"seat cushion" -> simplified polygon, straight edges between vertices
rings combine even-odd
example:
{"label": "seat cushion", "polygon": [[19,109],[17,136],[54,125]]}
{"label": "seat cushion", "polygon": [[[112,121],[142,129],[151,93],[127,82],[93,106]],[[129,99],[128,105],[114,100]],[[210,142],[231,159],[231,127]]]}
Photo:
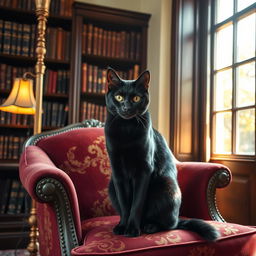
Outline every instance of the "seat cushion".
{"label": "seat cushion", "polygon": [[141,236],[133,238],[115,235],[112,232],[113,227],[119,222],[119,216],[109,216],[107,217],[99,217],[90,219],[83,221],[82,226],[84,238],[84,242],[81,246],[77,247],[72,250],[72,255],[118,255],[163,256],[169,255],[190,256],[221,256],[225,255],[234,256],[251,256],[254,254],[248,254],[243,251],[245,247],[249,251],[247,244],[256,232],[255,228],[236,224],[216,222],[217,221],[207,221],[218,229],[221,235],[217,242],[206,242],[198,235],[192,232],[183,230],[176,230],[161,232],[153,234],[142,234]]}

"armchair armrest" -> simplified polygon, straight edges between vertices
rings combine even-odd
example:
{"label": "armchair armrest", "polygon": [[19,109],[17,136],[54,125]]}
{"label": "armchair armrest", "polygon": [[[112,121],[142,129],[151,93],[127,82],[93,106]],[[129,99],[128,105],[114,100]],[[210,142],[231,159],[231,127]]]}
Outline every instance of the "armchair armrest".
{"label": "armchair armrest", "polygon": [[[30,195],[37,203],[39,220],[46,222],[46,219],[55,216],[51,220],[53,228],[55,225],[59,230],[51,230],[52,238],[55,241],[59,240],[60,245],[59,250],[62,250],[62,256],[65,251],[68,251],[77,246],[82,237],[80,217],[77,195],[72,181],[68,175],[63,171],[55,166],[54,164],[45,152],[40,148],[36,146],[27,146],[21,156],[19,167],[20,178],[23,185]],[[42,203],[45,203],[46,207],[48,207],[47,212],[48,217],[43,216],[39,216],[44,214],[42,210]],[[52,247],[58,247],[56,244]],[[37,225],[45,225],[40,223]],[[56,235],[53,234],[55,231]]]}
{"label": "armchair armrest", "polygon": [[223,165],[219,164],[212,163],[190,162],[179,162],[177,164],[179,185],[180,185],[182,193],[182,198],[181,215],[187,217],[195,218],[199,218],[207,220],[213,220],[225,222],[223,218],[218,210],[216,203],[216,189],[226,187],[231,181],[231,173],[229,169]]}

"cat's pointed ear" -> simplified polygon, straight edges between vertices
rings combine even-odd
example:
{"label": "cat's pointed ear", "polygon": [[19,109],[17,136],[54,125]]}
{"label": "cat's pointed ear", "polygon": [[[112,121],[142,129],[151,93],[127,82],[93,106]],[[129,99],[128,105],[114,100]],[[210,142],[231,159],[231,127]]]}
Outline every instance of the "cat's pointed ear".
{"label": "cat's pointed ear", "polygon": [[120,82],[121,81],[119,76],[118,75],[115,71],[115,70],[109,67],[107,70],[107,76],[106,74],[107,78],[106,89],[107,91],[111,90],[112,87],[118,85]]}
{"label": "cat's pointed ear", "polygon": [[150,75],[150,72],[147,70],[145,70],[138,78],[136,81],[136,84],[140,84],[144,86],[146,90],[147,89],[149,88]]}

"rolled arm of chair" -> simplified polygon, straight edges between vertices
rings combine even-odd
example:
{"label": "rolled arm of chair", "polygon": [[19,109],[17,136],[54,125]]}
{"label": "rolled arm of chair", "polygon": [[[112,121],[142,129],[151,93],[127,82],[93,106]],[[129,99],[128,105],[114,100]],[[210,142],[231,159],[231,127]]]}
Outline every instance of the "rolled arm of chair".
{"label": "rolled arm of chair", "polygon": [[192,162],[181,162],[177,164],[179,185],[180,185],[182,193],[182,198],[181,215],[187,217],[196,218],[200,218],[208,220],[213,220],[225,222],[219,211],[216,204],[216,189],[226,187],[231,181],[231,173],[229,169],[223,165],[219,164],[212,163]]}
{"label": "rolled arm of chair", "polygon": [[69,251],[74,247],[78,245],[78,241],[80,241],[82,236],[80,217],[78,201],[76,191],[72,181],[68,175],[63,171],[55,166],[54,164],[45,152],[40,148],[36,146],[29,146],[24,149],[20,159],[19,170],[21,182],[32,198],[40,204],[45,203],[53,209],[56,215],[56,226],[58,226],[57,236],[59,236],[62,255]]}

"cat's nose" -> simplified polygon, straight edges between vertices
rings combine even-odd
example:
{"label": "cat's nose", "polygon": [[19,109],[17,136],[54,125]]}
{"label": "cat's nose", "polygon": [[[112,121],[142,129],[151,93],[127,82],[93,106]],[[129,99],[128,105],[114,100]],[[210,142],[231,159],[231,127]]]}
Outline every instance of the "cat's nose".
{"label": "cat's nose", "polygon": [[130,109],[128,106],[124,105],[122,107],[123,112],[125,112],[129,113]]}
{"label": "cat's nose", "polygon": [[123,106],[122,109],[123,111],[127,111],[128,109],[128,107],[127,106]]}

